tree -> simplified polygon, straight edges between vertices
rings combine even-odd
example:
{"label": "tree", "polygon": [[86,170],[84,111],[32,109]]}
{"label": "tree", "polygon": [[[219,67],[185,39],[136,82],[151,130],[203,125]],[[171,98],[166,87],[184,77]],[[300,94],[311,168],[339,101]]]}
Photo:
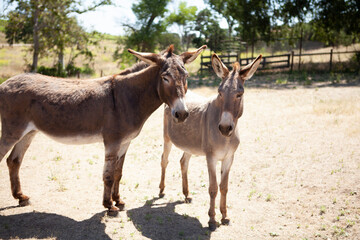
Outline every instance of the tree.
{"label": "tree", "polygon": [[233,33],[233,28],[236,22],[232,15],[230,13],[231,9],[229,9],[229,1],[225,0],[205,0],[210,6],[211,8],[220,14],[226,19],[228,26],[228,36],[231,37]]}
{"label": "tree", "polygon": [[[80,31],[78,25],[74,18],[69,17],[70,13],[75,13],[79,14],[96,9],[98,6],[111,4],[111,0],[101,0],[94,2],[91,6],[83,7],[80,1],[76,0],[8,0],[8,3],[17,3],[15,10],[9,12],[8,17],[9,19],[5,29],[7,41],[11,44],[20,41],[31,44],[31,50],[33,54],[33,59],[31,67],[32,72],[37,72],[39,54],[48,49],[52,49],[56,44],[59,51],[59,62],[61,67],[63,67],[63,57],[61,57],[61,52],[63,53],[60,42],[63,42],[64,47],[69,45],[65,44],[68,40],[67,36],[73,34],[77,34],[76,31]],[[61,34],[61,39],[54,39],[60,36]],[[58,44],[53,43],[58,42]]]}
{"label": "tree", "polygon": [[[334,45],[343,44],[346,36],[350,36],[353,42],[360,39],[360,1],[344,0],[334,0],[330,2],[322,0],[317,0],[314,4],[317,11],[314,12],[314,18],[312,22],[315,32],[315,38],[319,40],[328,44]],[[351,43],[351,41],[346,43]]]}
{"label": "tree", "polygon": [[175,11],[170,14],[167,18],[169,25],[176,24],[179,28],[179,32],[181,37],[182,43],[182,47],[183,51],[186,51],[189,47],[191,40],[190,34],[192,27],[191,25],[196,18],[197,7],[195,6],[189,6],[188,8],[186,2],[180,2],[179,5],[177,13],[176,11]]}
{"label": "tree", "polygon": [[9,44],[22,41],[26,43],[32,43],[33,59],[31,69],[32,73],[37,71],[38,59],[40,52],[44,49],[40,47],[43,46],[42,42],[43,38],[41,38],[41,31],[45,26],[44,16],[45,14],[44,10],[46,5],[47,0],[32,1],[20,0],[16,1],[12,0],[8,2],[11,3],[15,2],[18,4],[15,10],[9,12],[7,25],[5,27],[6,38]]}
{"label": "tree", "polygon": [[203,9],[198,13],[195,21],[195,25],[194,29],[199,32],[199,36],[193,39],[194,44],[199,47],[205,44],[209,47],[212,51],[219,52],[223,50],[223,40],[225,40],[227,35],[226,31],[219,26],[217,17],[213,15],[209,9]]}
{"label": "tree", "polygon": [[[158,39],[159,46],[160,50],[162,50],[166,49],[172,44],[175,46],[181,46],[181,40],[178,34],[176,33],[172,33],[164,32],[166,33],[162,33]],[[174,53],[179,54],[181,50],[182,49],[176,48],[174,49]]]}
{"label": "tree", "polygon": [[270,0],[232,0],[228,2],[229,12],[233,18],[237,21],[239,26],[237,30],[242,40],[244,40],[251,43],[252,49],[252,58],[254,54],[254,46],[256,42],[260,39],[269,42],[271,38],[270,34],[271,32],[271,20],[269,15],[270,5]]}
{"label": "tree", "polygon": [[166,30],[166,26],[163,18],[166,12],[167,12],[166,7],[170,0],[142,0],[138,3],[132,5],[132,10],[136,17],[137,21],[135,25],[129,24],[124,24],[128,29],[130,33],[126,40],[126,46],[134,48],[137,50],[144,52],[148,51],[149,52],[154,50],[157,42],[156,41],[159,36]]}
{"label": "tree", "polygon": [[229,36],[231,36],[232,28],[236,24],[239,26],[234,30],[236,30],[241,39],[251,43],[252,47],[252,56],[254,51],[254,46],[257,40],[261,39],[266,41],[270,41],[271,25],[270,8],[271,0],[207,0],[211,7],[220,14],[228,21],[229,29]]}

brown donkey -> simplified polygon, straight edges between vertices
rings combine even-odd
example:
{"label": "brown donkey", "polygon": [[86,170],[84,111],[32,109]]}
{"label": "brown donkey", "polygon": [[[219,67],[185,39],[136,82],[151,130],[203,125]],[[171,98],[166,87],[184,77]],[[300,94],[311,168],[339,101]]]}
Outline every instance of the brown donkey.
{"label": "brown donkey", "polygon": [[220,205],[220,210],[222,214],[221,224],[228,224],[226,205],[226,196],[228,189],[228,178],[230,169],[234,158],[234,154],[240,142],[238,131],[237,122],[243,112],[243,105],[244,83],[247,79],[250,79],[259,66],[261,59],[261,55],[256,58],[253,62],[241,69],[239,63],[235,62],[233,65],[233,69],[230,73],[228,68],[223,64],[216,54],[212,55],[212,65],[215,72],[222,80],[218,90],[218,96],[208,99],[204,98],[189,91],[186,95],[185,101],[189,112],[189,116],[185,123],[178,124],[174,124],[171,118],[171,112],[169,108],[165,108],[164,115],[164,149],[161,164],[162,170],[160,186],[160,196],[163,196],[165,185],[165,173],[168,162],[168,157],[173,144],[184,151],[183,155],[180,161],[181,165],[183,192],[185,196],[185,202],[190,202],[188,186],[187,172],[189,160],[192,154],[206,156],[209,178],[210,209],[208,213],[210,218],[209,223],[209,227],[212,231],[216,229],[215,213],[215,199],[218,191],[216,175],[216,165],[217,161],[222,161],[220,190],[221,194]]}
{"label": "brown donkey", "polygon": [[[126,152],[132,139],[138,135],[145,121],[162,103],[166,103],[171,109],[173,118],[178,122],[184,121],[189,116],[183,98],[187,90],[187,73],[183,64],[192,62],[207,46],[202,47],[193,52],[186,52],[180,55],[174,55],[172,44],[168,49],[160,54],[148,53],[141,53],[128,49],[131,53],[148,64],[141,64],[142,70],[122,75],[117,75],[88,80],[75,80],[54,78],[37,74],[23,74],[10,78],[0,86],[0,110],[2,129],[0,144],[0,161],[13,146],[12,152],[7,160],[10,176],[12,195],[19,200],[19,205],[27,205],[30,198],[22,193],[19,176],[19,169],[24,155],[36,133],[40,131],[59,142],[73,144],[82,144],[103,141],[105,148],[105,162],[103,172],[104,190],[103,205],[111,211],[117,211],[124,208],[124,202],[120,199],[119,190],[119,182],[122,176],[122,169]],[[132,68],[137,68],[138,64]]]}

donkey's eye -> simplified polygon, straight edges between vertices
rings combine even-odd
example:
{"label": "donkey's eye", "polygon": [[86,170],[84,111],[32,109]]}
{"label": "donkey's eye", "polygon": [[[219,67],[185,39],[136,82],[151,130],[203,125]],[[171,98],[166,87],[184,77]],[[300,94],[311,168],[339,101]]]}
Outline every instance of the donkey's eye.
{"label": "donkey's eye", "polygon": [[169,80],[165,77],[163,77],[163,81],[167,83],[169,83]]}
{"label": "donkey's eye", "polygon": [[241,98],[243,94],[244,93],[238,93],[236,96],[236,98]]}

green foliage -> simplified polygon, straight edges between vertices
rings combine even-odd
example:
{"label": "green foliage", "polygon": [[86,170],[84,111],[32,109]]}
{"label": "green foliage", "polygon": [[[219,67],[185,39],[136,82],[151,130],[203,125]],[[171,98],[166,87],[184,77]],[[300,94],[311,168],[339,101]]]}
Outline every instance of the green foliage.
{"label": "green foliage", "polygon": [[136,25],[132,26],[130,25],[126,25],[129,29],[130,33],[126,40],[126,45],[130,47],[131,46],[137,50],[144,52],[147,51],[149,52],[154,50],[156,46],[157,41],[157,37],[166,30],[166,24],[163,19],[166,12],[167,12],[166,7],[170,0],[142,0],[138,3],[132,5],[132,10],[137,18]]}
{"label": "green foliage", "polygon": [[227,35],[226,30],[220,28],[219,23],[218,25],[219,20],[213,15],[209,9],[202,9],[197,15],[195,23],[195,29],[200,33],[199,37],[193,38],[193,42],[197,48],[205,44],[213,51],[218,52],[222,52],[224,46],[222,42],[226,39]]}
{"label": "green foliage", "polygon": [[66,69],[62,69],[57,65],[50,67],[40,66],[38,69],[38,73],[45,75],[59,77],[71,77],[76,76],[80,74],[90,75],[94,74],[94,70],[88,65],[90,64],[86,64],[81,68],[76,66],[71,63],[70,63],[64,68]]}
{"label": "green foliage", "polygon": [[44,55],[48,56],[48,52],[51,52],[57,56],[58,60],[59,73],[64,69],[64,59],[65,49],[71,47],[70,63],[78,56],[83,55],[92,60],[92,55],[87,47],[88,45],[93,43],[86,32],[81,28],[76,19],[72,14],[77,13],[79,14],[96,9],[96,7],[103,5],[110,4],[111,0],[104,0],[94,1],[91,6],[86,7],[82,7],[80,2],[76,0],[58,1],[60,0],[40,0],[36,1],[28,0],[9,0],[8,2],[17,4],[15,10],[10,11],[8,15],[8,21],[5,27],[6,38],[9,43],[20,42],[28,43],[32,44],[30,51],[33,52],[33,56],[32,71],[36,71],[38,58],[39,56]]}
{"label": "green foliage", "polygon": [[5,27],[7,23],[7,21],[3,19],[0,19],[0,32],[5,32]]}
{"label": "green foliage", "polygon": [[210,7],[221,15],[225,18],[228,24],[228,32],[229,36],[231,36],[233,31],[233,28],[236,22],[231,13],[231,7],[233,3],[232,2],[234,1],[222,0],[205,0],[205,2],[209,4]]}
{"label": "green foliage", "polygon": [[165,13],[167,12],[166,7],[170,0],[142,0],[132,5],[132,10],[137,18],[137,22],[133,25],[129,24],[123,24],[127,29],[127,36],[124,38],[118,38],[118,46],[115,51],[113,55],[114,60],[118,60],[120,66],[135,62],[135,58],[130,54],[126,53],[128,52],[123,49],[133,48],[132,49],[143,52],[153,52],[158,44],[159,36],[166,31],[167,24],[164,20]]}
{"label": "green foliage", "polygon": [[175,53],[179,53],[179,51],[181,47],[181,40],[178,34],[174,33],[162,33],[159,38],[158,40],[159,42],[159,46],[160,50],[162,50],[166,49],[169,45],[174,44],[175,48]]}
{"label": "green foliage", "polygon": [[331,1],[331,5],[328,1],[323,0],[315,1],[315,9],[312,23],[315,34],[315,39],[324,42],[328,45],[332,45],[333,46],[341,44],[349,45],[355,41],[358,41],[360,37],[360,5],[356,1],[346,0],[337,0]]}
{"label": "green foliage", "polygon": [[197,7],[195,6],[189,6],[188,8],[186,2],[182,1],[179,4],[178,10],[177,12],[175,11],[170,14],[166,19],[169,25],[176,24],[179,28],[179,32],[181,36],[182,46],[182,50],[187,50],[191,41],[192,35],[190,35],[191,30],[193,29],[192,25],[196,18]]}

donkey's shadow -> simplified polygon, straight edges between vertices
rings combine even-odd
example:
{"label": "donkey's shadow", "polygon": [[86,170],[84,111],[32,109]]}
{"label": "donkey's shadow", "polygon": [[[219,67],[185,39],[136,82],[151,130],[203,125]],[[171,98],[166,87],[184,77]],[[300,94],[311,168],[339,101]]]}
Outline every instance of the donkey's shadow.
{"label": "donkey's shadow", "polygon": [[154,202],[160,198],[155,198],[151,200],[148,200],[144,206],[126,211],[128,216],[132,221],[135,226],[145,237],[158,240],[163,239],[210,239],[211,232],[208,227],[203,227],[197,218],[192,217],[185,215],[181,215],[175,212],[175,206],[184,203],[183,201],[179,201],[161,204],[157,204]]}
{"label": "donkey's shadow", "polygon": [[105,224],[101,222],[101,218],[107,213],[105,212],[98,213],[89,219],[79,222],[67,217],[55,214],[35,212],[18,214],[7,216],[0,216],[0,239],[13,239],[17,238],[24,239],[34,238],[38,239],[51,238],[67,240],[68,239],[101,239],[108,240],[112,239],[105,233]]}

